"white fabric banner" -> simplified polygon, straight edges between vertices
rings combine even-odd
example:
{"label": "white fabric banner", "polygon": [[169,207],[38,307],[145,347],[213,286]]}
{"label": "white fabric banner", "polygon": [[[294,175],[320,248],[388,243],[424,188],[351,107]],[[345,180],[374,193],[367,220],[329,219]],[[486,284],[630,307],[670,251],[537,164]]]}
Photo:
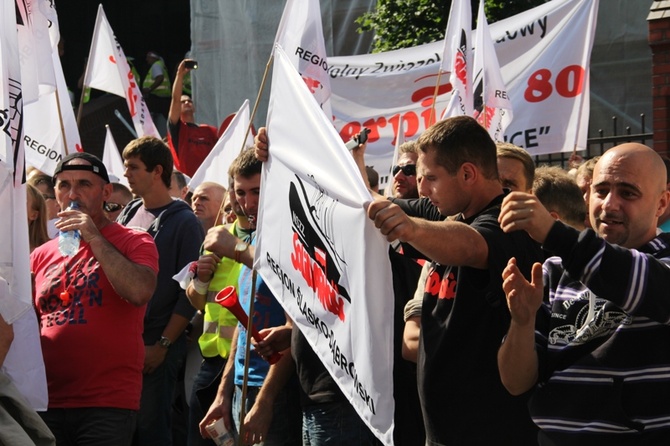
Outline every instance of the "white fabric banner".
{"label": "white fabric banner", "polygon": [[302,77],[311,92],[328,118],[331,119],[332,113],[330,101],[331,89],[328,73],[327,55],[322,26],[320,3],[319,0],[287,0],[274,42],[282,47],[292,63]]}
{"label": "white fabric banner", "polygon": [[253,146],[253,137],[250,130],[245,142],[245,137],[250,122],[249,101],[246,99],[235,115],[226,129],[208,155],[196,171],[188,184],[189,190],[193,191],[201,184],[208,181],[215,182],[223,186],[227,189],[229,184],[228,177],[228,170],[231,164],[240,153],[243,148]]}
{"label": "white fabric banner", "polygon": [[[102,161],[106,168],[112,182],[117,182],[129,187],[128,179],[123,175],[125,170],[124,164],[121,156],[112,134],[109,126],[107,124],[103,152]],[[116,180],[112,179],[111,176],[116,177]]]}
{"label": "white fabric banner", "polygon": [[502,141],[505,130],[512,121],[513,115],[512,105],[502,77],[500,67],[494,47],[484,9],[484,1],[480,0],[475,38],[474,62],[473,66],[475,77],[473,84],[476,102],[481,99],[481,106],[477,107],[478,113],[476,117],[479,123],[485,128],[494,141]]}
{"label": "white fabric banner", "polygon": [[288,314],[304,335],[362,419],[385,444],[392,444],[394,404],[392,382],[393,359],[392,342],[393,294],[388,244],[366,215],[366,205],[371,197],[352,158],[332,125],[324,115],[281,48],[276,48],[267,125],[271,147],[269,159],[263,168],[259,209],[259,233],[255,266]]}
{"label": "white fabric banner", "polygon": [[52,63],[56,77],[57,89],[50,93],[41,95],[37,101],[25,105],[25,133],[26,163],[51,176],[55,170],[56,166],[63,156],[76,151],[83,151],[79,133],[64,77],[59,55],[54,51],[52,55]]}
{"label": "white fabric banner", "polygon": [[84,81],[84,86],[101,90],[126,98],[127,105],[138,137],[145,136],[153,136],[161,138],[152,120],[145,101],[138,86],[122,49],[116,38],[103,10],[102,4],[100,4],[98,10]]}
{"label": "white fabric banner", "polygon": [[53,92],[56,88],[56,80],[50,53],[56,48],[52,46],[50,31],[50,21],[42,11],[52,9],[46,4],[47,0],[23,0],[16,2],[18,40],[23,88],[23,100],[26,105],[38,100],[39,96]]}
{"label": "white fabric banner", "polygon": [[[525,148],[533,155],[585,149],[588,128],[589,104],[588,69],[596,21],[598,0],[553,0],[528,11],[492,24],[490,28],[502,74],[514,111],[514,119],[504,134],[505,140]],[[333,57],[328,59],[332,91],[331,101],[335,118],[335,125],[343,140],[347,141],[364,126],[371,129],[365,164],[372,165],[380,172],[388,172],[400,116],[406,121],[405,137],[411,140],[426,129],[431,113],[430,106],[442,57],[443,41],[417,47],[383,53],[357,56]],[[438,95],[436,115],[440,116],[446,107],[449,94]],[[380,178],[381,185],[386,184],[388,177]],[[448,83],[448,76],[444,76],[444,83]]]}
{"label": "white fabric banner", "polygon": [[6,210],[0,222],[0,297],[0,314],[8,323],[12,323],[24,313],[32,309],[28,235],[25,185],[21,183],[24,173],[22,92],[21,87],[21,71],[17,30],[16,4],[12,1],[4,1],[0,6],[0,126],[2,133],[0,140],[0,209]]}
{"label": "white fabric banner", "polygon": [[[473,116],[472,66],[473,60],[471,40],[471,5],[470,0],[453,0],[451,4],[448,22],[445,34],[443,54],[441,65],[443,71],[447,70],[452,90],[449,104],[442,116],[446,117],[464,115]],[[448,85],[441,88],[446,89]]]}

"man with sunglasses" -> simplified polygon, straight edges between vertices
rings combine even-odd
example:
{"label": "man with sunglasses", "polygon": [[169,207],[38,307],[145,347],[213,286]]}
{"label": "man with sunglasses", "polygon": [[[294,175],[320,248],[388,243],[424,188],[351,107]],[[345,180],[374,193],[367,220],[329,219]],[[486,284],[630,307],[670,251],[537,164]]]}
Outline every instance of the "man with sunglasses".
{"label": "man with sunglasses", "polygon": [[408,141],[399,146],[399,156],[396,164],[392,169],[392,173],[393,179],[391,187],[392,197],[403,199],[419,198],[417,185],[416,164],[418,157],[417,147],[415,141]]}
{"label": "man with sunglasses", "polygon": [[111,183],[112,187],[112,193],[109,198],[105,203],[104,209],[108,217],[111,221],[115,221],[125,207],[133,198],[133,194],[126,186],[121,183],[115,183]]}
{"label": "man with sunglasses", "polygon": [[179,64],[172,90],[172,97],[168,117],[168,143],[174,159],[175,167],[181,172],[192,177],[218,140],[218,132],[216,128],[210,125],[196,123],[194,117],[195,109],[193,101],[190,96],[183,94],[183,86],[184,76],[192,70],[189,63],[196,62],[191,59],[185,59]]}

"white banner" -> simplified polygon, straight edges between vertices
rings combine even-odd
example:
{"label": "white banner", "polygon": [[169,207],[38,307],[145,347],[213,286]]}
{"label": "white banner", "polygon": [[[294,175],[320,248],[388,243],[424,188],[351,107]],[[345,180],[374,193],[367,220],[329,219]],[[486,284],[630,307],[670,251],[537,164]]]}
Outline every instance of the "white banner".
{"label": "white banner", "polygon": [[450,102],[442,116],[446,117],[465,115],[472,116],[473,110],[472,74],[473,70],[472,46],[470,41],[471,35],[471,5],[470,0],[453,0],[451,4],[448,22],[445,34],[443,56],[441,63],[442,70],[447,71],[450,84],[452,89]]}
{"label": "white banner", "polygon": [[21,71],[19,57],[16,20],[16,4],[12,1],[4,1],[0,6],[0,129],[2,133],[0,137],[0,209],[4,210],[0,223],[0,302],[0,314],[8,323],[12,323],[24,313],[32,308],[29,257],[29,251],[25,186],[21,181],[24,173],[22,131]]}
{"label": "white banner", "polygon": [[[514,119],[505,132],[503,139],[525,148],[533,155],[585,149],[588,128],[589,104],[588,70],[597,14],[598,0],[553,0],[540,6],[491,25],[490,29],[506,87],[514,110]],[[417,47],[383,53],[357,56],[333,57],[328,59],[332,91],[331,100],[336,126],[343,140],[347,141],[364,126],[371,129],[365,162],[380,172],[388,172],[400,117],[406,122],[405,138],[414,139],[430,125],[430,106],[442,57],[443,41]],[[447,105],[450,94],[442,94],[438,96],[436,115],[440,116]],[[442,76],[441,93],[449,91],[448,76]],[[385,177],[379,179],[383,186],[389,179]]]}
{"label": "white banner", "polygon": [[125,97],[137,136],[153,136],[161,138],[151,118],[149,111],[122,49],[116,38],[103,10],[102,4],[100,4],[98,10],[84,81],[84,87],[90,87]]}
{"label": "white banner", "polygon": [[111,182],[117,182],[129,187],[128,179],[123,175],[125,170],[124,164],[121,156],[112,134],[110,127],[106,124],[106,133],[103,151],[102,161],[107,169]]}
{"label": "white banner", "polygon": [[507,89],[503,80],[499,64],[491,36],[484,9],[484,1],[480,0],[475,38],[474,65],[474,95],[477,100],[481,99],[481,104],[478,108],[477,120],[488,132],[494,141],[502,141],[504,132],[512,121],[513,115],[513,110]]}
{"label": "white banner", "polygon": [[267,122],[271,147],[269,160],[264,164],[259,207],[259,233],[255,266],[293,321],[300,329],[353,406],[375,434],[386,444],[392,444],[394,403],[392,383],[393,293],[388,244],[366,215],[366,205],[371,197],[352,158],[330,122],[323,114],[283,51],[278,47],[275,52],[271,93]]}
{"label": "white banner", "polygon": [[188,184],[189,190],[193,191],[201,184],[208,181],[217,183],[223,186],[227,189],[229,184],[228,177],[228,171],[231,164],[240,153],[243,148],[253,146],[253,137],[250,130],[245,142],[245,137],[250,122],[249,101],[246,99],[226,129],[208,155],[196,171]]}
{"label": "white banner", "polygon": [[23,100],[26,105],[37,100],[39,96],[53,92],[56,88],[56,80],[51,59],[51,54],[55,48],[52,44],[50,32],[50,20],[42,13],[53,9],[46,4],[47,0],[24,0],[16,2],[18,40],[23,88]]}
{"label": "white banner", "polygon": [[322,26],[320,5],[319,0],[287,0],[274,42],[283,48],[293,65],[300,74],[311,92],[329,119],[332,115],[330,100],[331,91],[330,80],[327,73],[328,65]]}
{"label": "white banner", "polygon": [[57,89],[53,92],[43,95],[35,102],[25,105],[25,135],[26,163],[49,175],[53,174],[58,163],[66,154],[83,150],[79,133],[64,77],[60,59],[57,53],[52,52],[52,64],[56,78]]}

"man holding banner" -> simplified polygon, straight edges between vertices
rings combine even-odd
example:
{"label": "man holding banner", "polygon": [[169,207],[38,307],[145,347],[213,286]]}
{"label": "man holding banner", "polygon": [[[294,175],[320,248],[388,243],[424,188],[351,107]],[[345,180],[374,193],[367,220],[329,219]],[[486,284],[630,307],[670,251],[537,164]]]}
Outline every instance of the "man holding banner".
{"label": "man holding banner", "polygon": [[[204,427],[222,417],[227,429],[240,435],[244,444],[287,445],[299,444],[300,415],[294,377],[293,360],[288,352],[272,366],[252,348],[247,359],[247,329],[240,322],[233,333],[230,355],[233,360],[227,361],[216,397],[200,424],[200,431],[204,438],[209,436]],[[253,308],[253,323],[256,330],[285,325],[286,319],[283,309],[262,278],[252,271],[256,240],[255,232],[248,238],[241,239],[234,236],[222,225],[209,230],[204,243],[204,248],[222,258],[229,258],[243,264],[239,277],[239,301],[246,314],[250,312],[252,292],[254,297]],[[261,162],[256,159],[253,149],[242,152],[233,163],[229,171],[233,179],[233,190],[242,211],[249,221],[250,229],[256,231],[261,177]],[[240,413],[247,415],[240,421]],[[242,394],[246,382],[246,395]],[[248,358],[248,369],[244,364]]]}
{"label": "man holding banner", "polygon": [[539,248],[529,237],[503,233],[497,220],[504,193],[498,178],[496,163],[496,146],[486,131],[473,118],[462,116],[437,122],[418,139],[419,151],[420,194],[428,198],[443,216],[458,216],[453,220],[435,222],[422,219],[418,207],[413,207],[411,202],[381,200],[373,202],[368,209],[368,214],[388,240],[398,240],[410,244],[433,260],[426,285],[423,302],[418,362],[418,383],[428,445],[449,444],[508,444],[523,445],[536,443],[536,428],[530,420],[525,397],[511,397],[501,384],[496,361],[497,350],[509,324],[510,316],[506,306],[500,275],[510,257],[516,256],[522,272],[529,274],[532,263],[542,258]]}

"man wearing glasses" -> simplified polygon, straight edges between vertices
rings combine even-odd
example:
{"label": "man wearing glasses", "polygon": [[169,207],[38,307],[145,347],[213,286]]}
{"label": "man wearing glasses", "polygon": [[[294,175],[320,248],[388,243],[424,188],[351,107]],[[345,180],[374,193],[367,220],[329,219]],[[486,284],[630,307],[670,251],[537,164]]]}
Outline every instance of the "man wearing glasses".
{"label": "man wearing glasses", "polygon": [[419,197],[417,185],[416,168],[416,164],[418,157],[417,149],[415,141],[408,141],[399,146],[399,155],[397,164],[393,166],[392,171],[393,180],[391,187],[391,195],[396,198],[407,199]]}
{"label": "man wearing glasses", "polygon": [[205,124],[196,124],[194,117],[195,109],[192,98],[187,95],[183,94],[183,83],[185,75],[197,66],[190,68],[196,62],[190,59],[185,59],[179,64],[172,90],[172,97],[168,117],[168,143],[174,159],[175,167],[181,172],[192,177],[218,140],[218,133],[215,127]]}

